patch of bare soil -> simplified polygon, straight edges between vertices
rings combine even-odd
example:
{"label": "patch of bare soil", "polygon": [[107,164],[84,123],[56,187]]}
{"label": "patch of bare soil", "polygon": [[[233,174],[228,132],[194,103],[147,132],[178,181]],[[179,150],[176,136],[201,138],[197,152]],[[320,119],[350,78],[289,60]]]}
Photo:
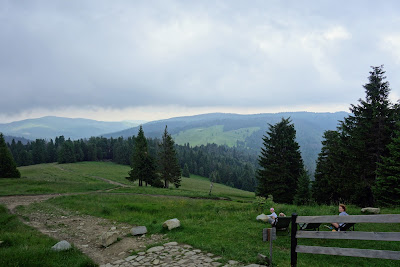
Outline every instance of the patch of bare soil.
{"label": "patch of bare soil", "polygon": [[[39,206],[41,207],[36,209],[34,205],[26,209],[17,210],[16,207],[20,205],[28,205],[35,202],[40,202],[59,195],[39,195],[37,196],[20,196],[0,197],[0,203],[4,203],[12,212],[20,216],[25,223],[37,229],[41,232],[58,240],[66,240],[72,244],[99,264],[103,264],[125,258],[135,251],[144,250],[147,245],[167,241],[166,237],[162,235],[157,235],[134,237],[129,233],[133,225],[114,222],[101,218],[76,213],[58,208],[49,204]],[[119,232],[119,241],[106,248],[102,247],[99,238],[101,234],[110,230]]]}

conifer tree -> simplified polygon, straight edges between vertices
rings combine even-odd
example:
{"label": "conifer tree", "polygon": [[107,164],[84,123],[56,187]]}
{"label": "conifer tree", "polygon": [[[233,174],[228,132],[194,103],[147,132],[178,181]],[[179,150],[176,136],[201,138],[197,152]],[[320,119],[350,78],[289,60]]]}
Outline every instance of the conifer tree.
{"label": "conifer tree", "polygon": [[190,178],[190,174],[189,169],[187,163],[185,163],[184,166],[182,174],[183,178],[184,177]]}
{"label": "conifer tree", "polygon": [[174,184],[177,189],[180,185],[181,179],[181,169],[179,165],[178,160],[177,154],[174,147],[174,142],[171,136],[168,132],[166,125],[164,133],[162,137],[162,141],[159,147],[159,152],[158,156],[159,160],[159,170],[161,175],[161,179],[163,179],[165,188],[168,188],[170,182]]}
{"label": "conifer tree", "polygon": [[322,143],[322,148],[317,160],[317,164],[315,172],[315,179],[312,185],[312,196],[315,201],[320,204],[327,204],[336,203],[342,199],[348,199],[350,193],[345,189],[347,188],[346,184],[347,180],[342,180],[342,167],[345,163],[344,153],[342,152],[341,141],[341,134],[337,131],[325,131]]}
{"label": "conifer tree", "polygon": [[383,157],[381,163],[379,163],[378,170],[377,172],[378,176],[374,190],[375,196],[378,204],[385,206],[400,206],[400,131],[396,131],[396,136],[392,140],[392,142],[388,145],[389,153],[388,157]]}
{"label": "conifer tree", "polygon": [[296,132],[293,124],[290,124],[290,118],[286,119],[282,118],[282,121],[274,125],[269,124],[268,136],[263,136],[263,145],[259,159],[259,164],[261,168],[257,171],[257,177],[258,181],[257,194],[264,197],[267,197],[272,194],[277,203],[292,203],[294,199],[294,194],[297,190],[299,177],[302,173],[304,168],[298,144],[295,140],[296,136]]}
{"label": "conifer tree", "polygon": [[20,173],[16,166],[16,164],[12,155],[5,142],[5,140],[2,133],[0,133],[0,178],[20,178]]}
{"label": "conifer tree", "polygon": [[342,143],[341,147],[344,153],[345,163],[342,167],[342,177],[347,179],[348,190],[352,192],[350,201],[363,206],[370,206],[374,205],[374,199],[372,189],[375,185],[377,174],[377,170],[382,158],[388,155],[387,145],[391,142],[391,138],[395,127],[395,122],[396,116],[394,108],[389,99],[390,88],[383,71],[383,66],[373,67],[369,77],[369,83],[364,85],[366,96],[365,100],[359,99],[359,105],[351,105],[350,110],[352,114],[347,117],[341,124],[339,128],[343,135]]}
{"label": "conifer tree", "polygon": [[156,170],[153,159],[151,157],[148,152],[148,145],[144,133],[142,126],[140,126],[139,129],[138,134],[135,140],[134,150],[133,150],[131,166],[132,168],[129,174],[129,180],[133,181],[138,180],[139,186],[143,186],[143,180],[147,184],[152,185],[155,181],[157,179]]}

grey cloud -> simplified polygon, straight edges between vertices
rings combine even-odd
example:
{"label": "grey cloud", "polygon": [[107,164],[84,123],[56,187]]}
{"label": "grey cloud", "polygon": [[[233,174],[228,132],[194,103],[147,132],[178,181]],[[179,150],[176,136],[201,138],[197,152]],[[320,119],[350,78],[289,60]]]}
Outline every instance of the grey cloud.
{"label": "grey cloud", "polygon": [[[380,6],[371,1],[333,2],[308,1],[304,2],[290,1],[285,5],[279,2],[254,1],[251,5],[242,1],[210,1],[193,3],[188,1],[17,1],[2,1],[0,5],[0,68],[0,92],[4,97],[0,98],[0,113],[13,113],[40,107],[52,108],[72,106],[88,106],[121,107],[170,104],[192,106],[274,106],[325,103],[352,103],[363,95],[362,84],[366,83],[370,65],[385,64],[393,90],[399,92],[400,81],[397,74],[400,68],[393,57],[378,46],[385,33],[400,35],[400,22],[397,1],[388,1]],[[341,27],[350,35],[346,38],[331,41],[323,39],[325,34],[336,27]]]}

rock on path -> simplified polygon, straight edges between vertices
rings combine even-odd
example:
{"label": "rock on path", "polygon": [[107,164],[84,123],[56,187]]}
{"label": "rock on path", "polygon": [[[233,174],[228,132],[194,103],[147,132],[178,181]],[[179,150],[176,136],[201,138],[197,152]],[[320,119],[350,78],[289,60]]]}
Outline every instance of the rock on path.
{"label": "rock on path", "polygon": [[[246,266],[231,259],[226,265],[222,265],[218,260],[222,258],[209,253],[205,253],[198,249],[194,249],[189,245],[183,245],[176,242],[170,242],[163,245],[150,248],[145,252],[140,252],[135,255],[129,256],[124,259],[101,265],[99,267],[119,267],[142,266],[168,266],[175,267],[182,266],[193,267],[202,266],[206,267],[207,266],[211,267],[215,266]],[[263,265],[252,264],[247,266],[258,267],[265,266]]]}

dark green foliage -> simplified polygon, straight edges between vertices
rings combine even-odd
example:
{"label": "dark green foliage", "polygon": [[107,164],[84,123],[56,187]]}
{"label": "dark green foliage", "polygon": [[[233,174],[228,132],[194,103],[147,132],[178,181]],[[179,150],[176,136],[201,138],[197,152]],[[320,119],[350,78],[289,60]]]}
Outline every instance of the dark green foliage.
{"label": "dark green foliage", "polygon": [[190,178],[190,173],[187,163],[185,163],[184,166],[182,174],[183,178],[184,177]]}
{"label": "dark green foliage", "polygon": [[344,156],[340,144],[341,144],[340,133],[337,131],[326,131],[324,134],[324,140],[322,143],[323,147],[322,148],[317,161],[317,165],[315,173],[315,179],[312,188],[312,193],[313,199],[322,204],[338,203],[344,195],[350,196],[345,189],[346,188],[345,184],[347,181],[342,179],[341,168],[344,164]]}
{"label": "dark green foliage", "polygon": [[369,83],[364,85],[366,96],[365,100],[359,100],[359,105],[351,105],[350,110],[352,114],[345,118],[338,128],[338,133],[325,136],[326,140],[318,161],[313,192],[317,201],[321,203],[327,203],[340,200],[357,204],[361,206],[370,206],[374,205],[374,198],[372,189],[375,187],[378,167],[382,161],[382,157],[387,157],[389,152],[387,146],[391,141],[392,136],[398,116],[395,106],[390,103],[389,98],[390,89],[389,84],[385,79],[383,66],[373,67],[369,77]]}
{"label": "dark green foliage", "polygon": [[16,164],[12,155],[12,154],[6,144],[2,133],[0,133],[0,178],[20,178],[20,173],[16,166]]}
{"label": "dark green foliage", "polygon": [[143,186],[143,180],[146,184],[156,184],[155,181],[159,178],[156,174],[156,168],[153,159],[148,152],[148,148],[147,141],[144,134],[142,127],[140,127],[137,137],[135,140],[135,144],[132,156],[131,170],[129,173],[129,180],[133,181],[138,180],[139,186]]}
{"label": "dark green foliage", "polygon": [[377,173],[378,175],[374,189],[375,196],[377,201],[380,205],[387,206],[400,206],[400,131],[395,131],[396,136],[392,140],[392,142],[388,145],[389,153],[388,157],[382,157],[382,162],[378,164],[378,169]]}
{"label": "dark green foliage", "polygon": [[73,142],[69,139],[67,141],[63,142],[58,152],[58,163],[62,164],[63,163],[73,163],[77,161],[76,158],[75,147]]}
{"label": "dark green foliage", "polygon": [[310,176],[307,170],[303,170],[303,171],[299,178],[298,182],[298,186],[294,199],[294,204],[299,205],[306,205],[310,203],[311,194],[310,189]]}
{"label": "dark green foliage", "polygon": [[257,172],[257,178],[259,182],[257,189],[257,194],[266,198],[269,195],[273,195],[275,201],[279,203],[292,203],[298,186],[298,180],[304,169],[303,163],[299,149],[299,145],[295,140],[296,136],[296,132],[293,124],[290,124],[290,119],[282,119],[281,122],[274,125],[269,125],[269,132],[267,132],[268,136],[264,136],[263,141],[264,147],[261,148],[261,154],[259,158],[259,164],[261,168]]}
{"label": "dark green foliage", "polygon": [[161,177],[164,181],[164,188],[168,188],[170,182],[174,184],[176,188],[180,187],[181,175],[181,169],[179,165],[178,160],[177,154],[174,147],[174,142],[171,136],[168,132],[166,125],[164,133],[162,137],[162,141],[159,146],[160,150],[159,149],[158,160],[159,164],[158,166]]}

